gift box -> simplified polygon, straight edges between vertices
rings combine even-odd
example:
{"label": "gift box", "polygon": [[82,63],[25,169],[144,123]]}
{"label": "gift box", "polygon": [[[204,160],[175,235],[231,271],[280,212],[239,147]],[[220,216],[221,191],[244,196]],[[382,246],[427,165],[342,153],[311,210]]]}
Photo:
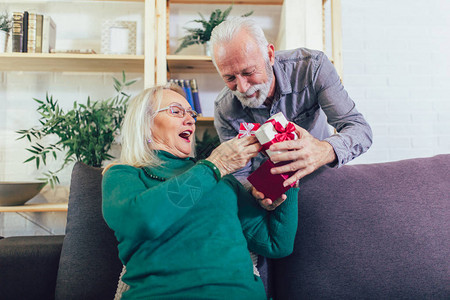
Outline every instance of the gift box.
{"label": "gift box", "polygon": [[261,150],[264,150],[268,157],[271,158],[275,154],[281,153],[284,151],[272,151],[268,149],[271,145],[275,143],[280,142],[287,140],[293,140],[297,139],[297,135],[295,133],[295,126],[286,119],[282,112],[279,112],[267,120],[255,133],[256,137],[262,146]]}
{"label": "gift box", "polygon": [[269,198],[274,201],[280,197],[284,193],[296,184],[294,183],[289,186],[284,187],[283,182],[294,174],[294,172],[290,172],[281,174],[274,174],[270,173],[270,170],[275,167],[281,166],[290,162],[282,162],[275,164],[269,159],[265,162],[247,178],[250,183],[260,192],[264,194],[265,198]]}
{"label": "gift box", "polygon": [[240,126],[238,137],[239,138],[247,136],[254,136],[256,131],[260,128],[260,124],[258,123],[241,123]]}

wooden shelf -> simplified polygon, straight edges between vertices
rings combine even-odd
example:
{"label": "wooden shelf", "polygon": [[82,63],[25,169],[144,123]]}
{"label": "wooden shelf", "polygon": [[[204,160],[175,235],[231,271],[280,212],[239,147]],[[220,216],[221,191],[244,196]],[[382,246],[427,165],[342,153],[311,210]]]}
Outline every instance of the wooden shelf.
{"label": "wooden shelf", "polygon": [[67,212],[68,208],[68,203],[45,203],[41,204],[27,204],[19,206],[0,206],[0,212]]}
{"label": "wooden shelf", "polygon": [[191,55],[167,55],[167,59],[168,71],[171,73],[217,73],[212,61],[211,57],[207,56]]}
{"label": "wooden shelf", "polygon": [[[38,53],[0,53],[0,71],[30,71],[53,72],[121,72],[122,70],[129,72],[144,73],[144,55],[115,55],[93,54],[60,54]],[[210,56],[185,55],[167,55],[167,63],[170,72],[179,73],[217,73]]]}
{"label": "wooden shelf", "polygon": [[115,55],[93,54],[61,54],[39,53],[0,53],[0,71],[32,71],[55,72],[122,72],[120,71],[144,73],[144,55]]}
{"label": "wooden shelf", "polygon": [[[248,5],[282,5],[285,0],[167,0],[172,4],[230,4],[239,5],[237,4]],[[88,0],[86,1],[99,2],[103,1],[106,2],[143,2],[146,0]]]}
{"label": "wooden shelf", "polygon": [[208,126],[213,125],[214,119],[214,117],[198,117],[196,123],[197,127],[199,125]]}
{"label": "wooden shelf", "polygon": [[282,5],[284,1],[285,0],[230,0],[170,0],[171,5],[172,4],[227,4],[232,5],[230,4],[237,5]]}

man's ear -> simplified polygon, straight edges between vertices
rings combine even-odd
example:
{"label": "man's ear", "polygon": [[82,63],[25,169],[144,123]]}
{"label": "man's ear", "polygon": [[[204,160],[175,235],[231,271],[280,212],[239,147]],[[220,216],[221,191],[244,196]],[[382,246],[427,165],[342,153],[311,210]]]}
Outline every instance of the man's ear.
{"label": "man's ear", "polygon": [[273,44],[269,43],[267,47],[268,49],[268,55],[270,63],[273,67],[274,64],[275,56],[275,49]]}

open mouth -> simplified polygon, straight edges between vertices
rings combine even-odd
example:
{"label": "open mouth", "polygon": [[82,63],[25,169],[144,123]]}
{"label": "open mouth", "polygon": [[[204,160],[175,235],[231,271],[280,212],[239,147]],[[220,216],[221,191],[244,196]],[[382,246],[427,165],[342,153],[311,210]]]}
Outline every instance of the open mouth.
{"label": "open mouth", "polygon": [[185,141],[190,142],[190,136],[192,135],[192,131],[190,130],[186,130],[182,132],[178,135],[185,140]]}

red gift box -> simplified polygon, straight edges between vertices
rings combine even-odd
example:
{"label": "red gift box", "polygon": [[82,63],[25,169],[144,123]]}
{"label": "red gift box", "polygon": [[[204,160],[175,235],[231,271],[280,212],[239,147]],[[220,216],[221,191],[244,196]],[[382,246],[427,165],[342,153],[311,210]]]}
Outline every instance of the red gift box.
{"label": "red gift box", "polygon": [[294,172],[290,172],[281,174],[272,174],[270,171],[272,168],[281,166],[291,162],[282,162],[275,164],[269,159],[265,162],[247,178],[248,180],[258,191],[263,193],[265,198],[269,198],[274,201],[280,197],[284,193],[296,184],[294,183],[289,186],[284,187],[283,182],[294,174]]}
{"label": "red gift box", "polygon": [[241,123],[240,126],[238,137],[239,138],[247,136],[254,136],[256,131],[261,125],[258,123]]}

